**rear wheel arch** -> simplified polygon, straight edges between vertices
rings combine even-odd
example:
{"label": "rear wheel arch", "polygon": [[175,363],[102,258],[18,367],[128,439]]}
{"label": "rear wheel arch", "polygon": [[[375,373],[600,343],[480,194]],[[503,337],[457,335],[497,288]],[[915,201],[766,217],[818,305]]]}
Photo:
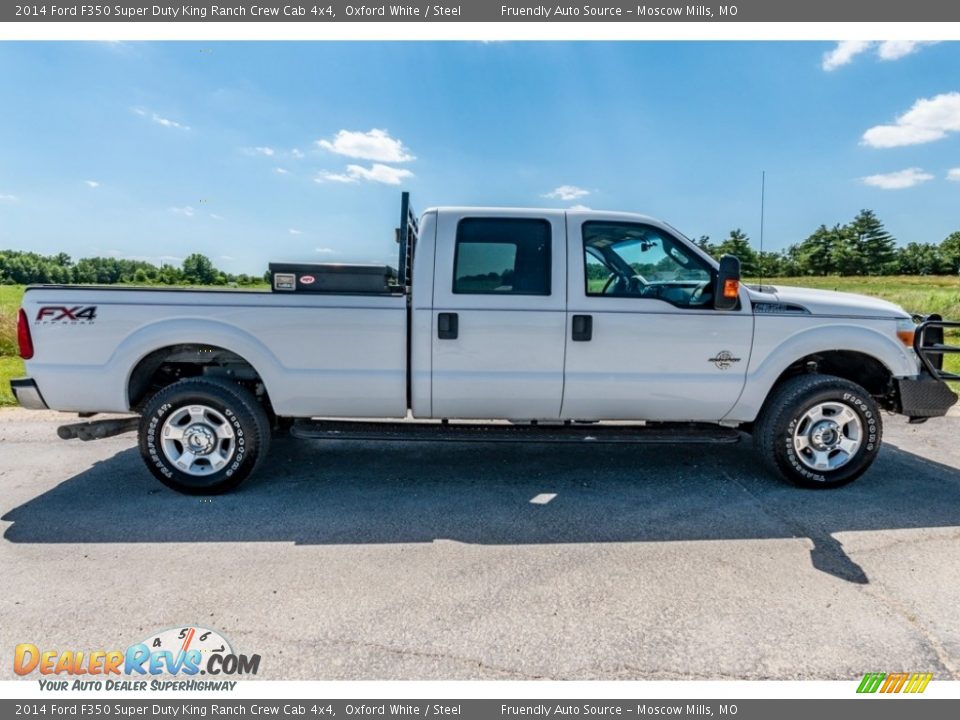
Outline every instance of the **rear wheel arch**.
{"label": "rear wheel arch", "polygon": [[269,410],[269,395],[265,380],[256,367],[243,356],[225,347],[200,343],[179,343],[159,347],[141,356],[131,369],[126,383],[127,403],[132,410],[139,410],[157,393],[182,379],[194,377],[217,378],[235,383],[248,389]]}

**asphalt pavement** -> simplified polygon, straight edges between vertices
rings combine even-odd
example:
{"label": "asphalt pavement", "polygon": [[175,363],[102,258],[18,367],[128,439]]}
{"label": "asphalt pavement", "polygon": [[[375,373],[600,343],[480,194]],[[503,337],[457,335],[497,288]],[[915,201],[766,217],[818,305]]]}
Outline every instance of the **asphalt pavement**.
{"label": "asphalt pavement", "polygon": [[855,679],[870,671],[929,671],[937,678],[960,679],[960,416],[911,427],[898,417],[886,419],[886,445],[870,473],[848,487],[828,491],[799,490],[768,475],[751,451],[749,438],[736,445],[569,446],[525,444],[397,443],[279,440],[259,475],[231,494],[212,498],[184,497],[158,484],[142,465],[132,434],[88,443],[58,440],[54,429],[71,416],[11,409],[0,411],[0,678],[13,678],[13,647],[27,641],[46,648],[123,648],[164,628],[190,624],[219,630],[239,652],[261,654],[260,679]]}

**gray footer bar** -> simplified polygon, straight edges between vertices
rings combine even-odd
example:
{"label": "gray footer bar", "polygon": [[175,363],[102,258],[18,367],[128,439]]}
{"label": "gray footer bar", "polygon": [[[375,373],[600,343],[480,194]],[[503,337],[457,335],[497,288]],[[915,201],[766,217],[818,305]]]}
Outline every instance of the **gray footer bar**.
{"label": "gray footer bar", "polygon": [[671,717],[692,718],[727,717],[739,720],[828,720],[833,718],[882,720],[960,718],[960,700],[935,699],[897,695],[870,695],[846,699],[814,700],[762,699],[734,700],[554,700],[303,700],[161,699],[151,700],[92,697],[88,700],[0,700],[0,717],[110,717],[167,718],[278,717],[356,719],[446,718],[460,720],[514,720],[522,718],[656,718]]}

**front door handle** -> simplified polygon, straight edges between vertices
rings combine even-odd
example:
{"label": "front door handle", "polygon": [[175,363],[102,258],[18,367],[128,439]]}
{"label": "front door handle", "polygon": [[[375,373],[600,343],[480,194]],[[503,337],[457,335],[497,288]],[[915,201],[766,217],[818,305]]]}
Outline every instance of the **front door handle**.
{"label": "front door handle", "polygon": [[592,338],[593,319],[591,315],[573,315],[572,320],[572,341],[590,341]]}
{"label": "front door handle", "polygon": [[458,339],[458,313],[442,312],[438,314],[438,339]]}

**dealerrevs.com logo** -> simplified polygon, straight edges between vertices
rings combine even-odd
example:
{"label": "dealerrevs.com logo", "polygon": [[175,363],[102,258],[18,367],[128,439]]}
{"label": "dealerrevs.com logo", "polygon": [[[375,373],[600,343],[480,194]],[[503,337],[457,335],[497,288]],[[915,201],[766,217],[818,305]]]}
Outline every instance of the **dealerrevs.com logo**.
{"label": "dealerrevs.com logo", "polygon": [[21,676],[37,675],[42,690],[232,690],[237,682],[223,678],[258,674],[261,656],[236,653],[229,642],[218,631],[196,626],[165,629],[123,650],[75,650],[43,649],[30,642],[16,645],[14,656],[14,672]]}

